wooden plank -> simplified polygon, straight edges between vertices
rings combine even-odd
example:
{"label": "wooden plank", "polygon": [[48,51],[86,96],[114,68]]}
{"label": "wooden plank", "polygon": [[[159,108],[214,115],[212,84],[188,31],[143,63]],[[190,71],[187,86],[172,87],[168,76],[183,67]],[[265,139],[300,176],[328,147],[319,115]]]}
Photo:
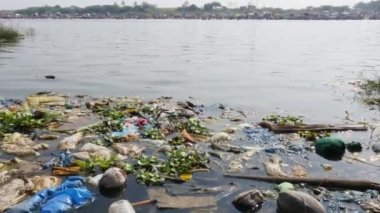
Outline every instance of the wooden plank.
{"label": "wooden plank", "polygon": [[278,184],[284,182],[288,182],[296,184],[304,183],[313,186],[318,186],[330,188],[339,188],[356,190],[363,191],[370,189],[380,191],[380,184],[366,180],[350,180],[340,179],[318,178],[309,178],[287,177],[279,177],[257,176],[250,176],[228,175],[223,175],[226,177],[254,180],[259,181],[272,182]]}
{"label": "wooden plank", "polygon": [[259,126],[266,128],[275,133],[296,133],[302,131],[320,132],[325,131],[350,131],[348,130],[355,131],[367,131],[368,127],[363,125],[351,124],[329,125],[331,124],[312,124],[306,125],[308,124],[298,125],[280,125],[271,123],[271,122],[264,121],[259,123]]}

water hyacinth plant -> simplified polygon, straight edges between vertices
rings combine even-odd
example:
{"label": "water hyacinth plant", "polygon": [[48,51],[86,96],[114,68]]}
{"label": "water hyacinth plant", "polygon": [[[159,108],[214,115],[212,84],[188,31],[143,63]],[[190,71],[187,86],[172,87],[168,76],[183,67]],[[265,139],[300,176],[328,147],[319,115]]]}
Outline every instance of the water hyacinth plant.
{"label": "water hyacinth plant", "polygon": [[62,116],[59,112],[51,111],[36,111],[34,112],[30,110],[24,110],[22,111],[15,111],[17,112],[6,111],[0,112],[0,135],[2,134],[15,132],[28,133],[32,131],[37,128],[41,128],[46,127],[49,123],[58,119]]}
{"label": "water hyacinth plant", "polygon": [[205,168],[207,164],[208,160],[205,154],[201,154],[194,150],[186,148],[181,148],[177,149],[174,149],[168,153],[168,160],[165,162],[161,168],[161,172],[170,176],[178,177],[183,174],[190,174],[192,169]]}
{"label": "water hyacinth plant", "polygon": [[151,128],[149,129],[144,131],[143,134],[144,137],[147,138],[155,140],[160,140],[164,138],[164,136],[161,130],[156,128]]}
{"label": "water hyacinth plant", "polygon": [[331,136],[331,133],[329,132],[324,131],[320,132],[305,131],[301,131],[297,133],[302,137],[303,138],[304,138],[309,141],[315,141],[320,138],[329,137]]}
{"label": "water hyacinth plant", "polygon": [[145,155],[140,155],[142,156],[139,156],[136,163],[133,168],[133,172],[136,176],[138,182],[142,184],[153,185],[157,185],[163,182],[164,179],[160,177],[159,170],[160,164],[158,158],[154,156],[149,157]]}
{"label": "water hyacinth plant", "polygon": [[172,146],[176,146],[183,145],[185,143],[185,139],[183,137],[179,136],[178,136],[176,137],[175,137],[169,140],[168,143]]}
{"label": "water hyacinth plant", "polygon": [[106,159],[99,157],[97,157],[93,159],[82,161],[83,160],[78,160],[75,162],[81,169],[81,171],[92,174],[93,173],[94,173],[96,168],[98,167],[99,168],[103,171],[105,171],[109,168],[115,166],[116,166],[117,159],[116,156],[111,156],[111,158],[110,159]]}
{"label": "water hyacinth plant", "polygon": [[120,168],[129,173],[135,174],[137,180],[140,184],[153,185],[158,185],[162,184],[165,180],[165,178],[182,179],[184,175],[191,176],[192,170],[194,169],[207,168],[208,159],[205,154],[202,154],[193,149],[182,146],[178,146],[168,153],[168,158],[165,160],[161,160],[154,156],[148,156],[143,154],[136,158],[136,161],[132,164],[126,163]]}
{"label": "water hyacinth plant", "polygon": [[195,118],[189,118],[185,125],[186,130],[190,133],[202,135],[207,135],[209,132],[207,128],[201,124],[200,120],[199,120]]}
{"label": "water hyacinth plant", "polygon": [[101,123],[98,124],[85,129],[83,130],[86,132],[102,134],[105,134],[110,133],[114,131],[121,131],[123,128],[124,122],[121,120],[104,119]]}
{"label": "water hyacinth plant", "polygon": [[266,116],[261,120],[271,122],[275,124],[284,125],[302,125],[303,123],[302,117],[300,116],[295,116],[291,115],[283,116],[276,114],[273,114]]}

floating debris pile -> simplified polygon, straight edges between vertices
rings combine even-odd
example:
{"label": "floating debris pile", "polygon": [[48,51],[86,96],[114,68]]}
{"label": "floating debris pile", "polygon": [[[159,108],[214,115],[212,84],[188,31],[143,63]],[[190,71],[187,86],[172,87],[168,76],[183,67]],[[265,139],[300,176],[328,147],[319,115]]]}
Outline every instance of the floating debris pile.
{"label": "floating debris pile", "polygon": [[[64,212],[74,208],[85,209],[97,204],[94,200],[106,197],[120,197],[120,201],[109,205],[109,212],[117,212],[117,205],[129,212],[138,211],[146,205],[155,205],[159,208],[199,208],[217,212],[219,208],[227,208],[232,211],[256,211],[261,208],[278,209],[283,212],[297,212],[296,208],[303,212],[304,205],[316,212],[335,207],[359,210],[363,208],[375,211],[379,209],[378,194],[366,196],[370,191],[377,192],[380,188],[373,180],[352,180],[347,177],[336,177],[337,173],[345,170],[342,165],[355,167],[364,173],[379,166],[374,153],[367,159],[370,147],[375,145],[362,143],[363,138],[352,137],[350,142],[339,138],[340,131],[367,131],[367,126],[360,124],[346,125],[305,124],[302,117],[273,115],[267,116],[258,124],[249,119],[249,113],[222,105],[204,106],[193,101],[175,102],[169,97],[162,97],[154,100],[144,101],[139,98],[124,97],[116,98],[94,98],[86,96],[69,97],[52,93],[41,93],[28,97],[26,101],[5,99],[0,102],[0,135],[1,139],[0,188],[0,210],[9,212],[26,211],[44,211],[56,205]],[[145,197],[125,197],[122,192],[137,184],[144,185]],[[338,200],[343,193],[354,193],[351,205],[336,204],[330,200]],[[249,182],[239,178],[251,179],[258,187],[253,188]],[[221,200],[230,200],[230,206],[226,207]],[[69,200],[71,204],[65,206],[61,199]],[[291,210],[283,203],[294,203]],[[136,204],[128,201],[147,199]],[[272,182],[267,185],[260,181]]]}

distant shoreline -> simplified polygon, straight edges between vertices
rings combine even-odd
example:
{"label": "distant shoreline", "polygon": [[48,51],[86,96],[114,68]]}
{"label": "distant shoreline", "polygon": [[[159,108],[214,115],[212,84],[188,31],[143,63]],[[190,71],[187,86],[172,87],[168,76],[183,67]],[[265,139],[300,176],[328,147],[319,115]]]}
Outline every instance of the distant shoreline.
{"label": "distant shoreline", "polygon": [[302,9],[261,8],[258,8],[253,5],[249,5],[236,8],[228,8],[217,2],[206,3],[202,8],[195,5],[185,4],[177,8],[159,8],[153,5],[147,3],[137,4],[137,3],[132,6],[128,6],[124,4],[102,5],[95,5],[82,8],[74,6],[66,7],[62,7],[58,5],[54,6],[33,7],[19,10],[0,11],[0,18],[7,19],[178,19],[221,20],[380,20],[380,0],[364,3],[357,3],[354,7],[342,6],[331,6],[327,5],[318,7],[309,7]]}
{"label": "distant shoreline", "polygon": [[224,18],[220,19],[216,18],[203,19],[201,18],[191,18],[193,19],[185,18],[28,18],[18,18],[14,17],[10,18],[6,18],[0,17],[0,20],[194,20],[207,21],[218,20],[222,21],[223,20],[238,21],[242,20],[247,21],[249,20],[254,21],[379,21],[380,19],[380,18],[372,19],[242,19],[244,18],[236,19],[230,19]]}

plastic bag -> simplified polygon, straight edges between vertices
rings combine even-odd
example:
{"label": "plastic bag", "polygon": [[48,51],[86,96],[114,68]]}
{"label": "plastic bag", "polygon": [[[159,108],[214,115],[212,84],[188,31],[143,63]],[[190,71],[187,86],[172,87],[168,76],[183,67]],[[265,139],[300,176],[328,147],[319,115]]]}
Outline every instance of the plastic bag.
{"label": "plastic bag", "polygon": [[79,176],[69,176],[63,183],[57,187],[53,187],[48,189],[43,190],[37,193],[32,197],[7,210],[6,213],[30,213],[34,212],[53,213],[67,212],[69,210],[74,208],[78,208],[92,201],[93,197],[92,193],[88,189],[84,187],[84,178]]}

